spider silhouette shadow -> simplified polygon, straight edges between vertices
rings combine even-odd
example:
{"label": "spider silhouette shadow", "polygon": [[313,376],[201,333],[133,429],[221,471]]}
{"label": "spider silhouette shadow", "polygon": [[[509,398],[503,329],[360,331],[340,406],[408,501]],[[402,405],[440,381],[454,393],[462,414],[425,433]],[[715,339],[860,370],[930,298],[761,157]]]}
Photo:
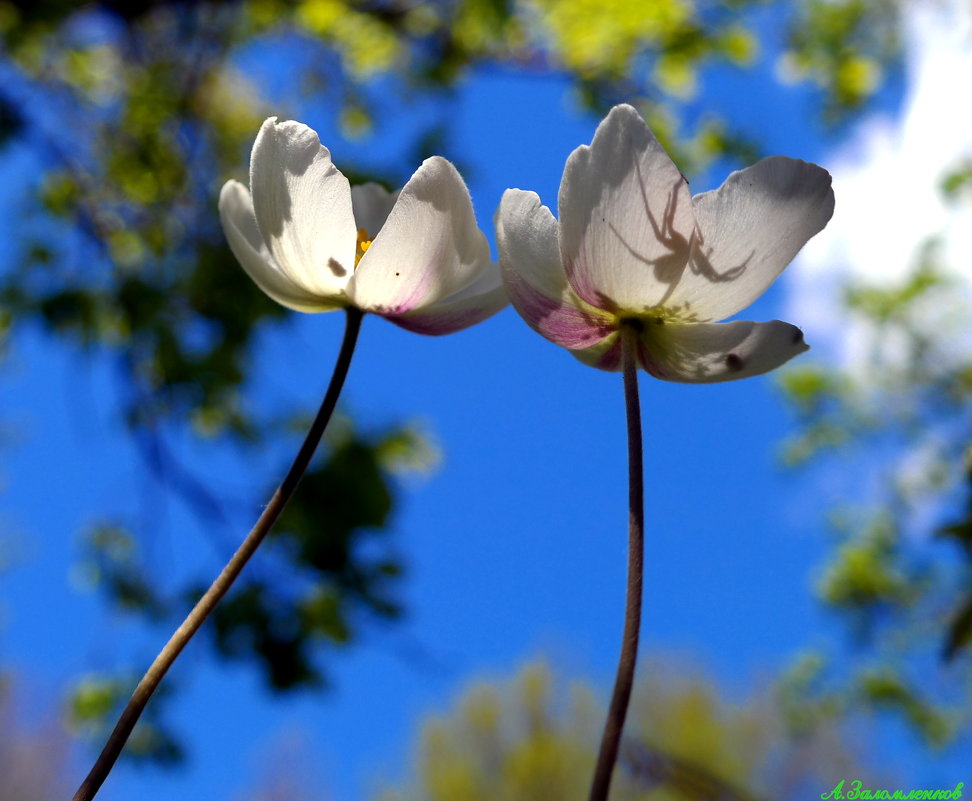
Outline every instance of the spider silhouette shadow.
{"label": "spider silhouette shadow", "polygon": [[[658,300],[642,309],[647,314],[653,309],[668,308],[667,304],[688,270],[694,275],[699,276],[712,283],[727,283],[737,280],[746,270],[756,251],[753,251],[740,263],[720,272],[712,263],[712,248],[705,249],[704,237],[697,224],[688,238],[676,228],[676,222],[681,188],[688,182],[681,176],[675,180],[668,192],[664,209],[660,221],[651,209],[640,164],[635,160],[635,167],[645,218],[656,240],[667,251],[653,259],[638,251],[612,222],[608,221],[608,227],[624,248],[633,258],[652,269],[654,280],[666,288]],[[681,319],[691,321],[693,317],[687,304],[677,310]],[[600,292],[598,298],[610,309],[616,304]]]}

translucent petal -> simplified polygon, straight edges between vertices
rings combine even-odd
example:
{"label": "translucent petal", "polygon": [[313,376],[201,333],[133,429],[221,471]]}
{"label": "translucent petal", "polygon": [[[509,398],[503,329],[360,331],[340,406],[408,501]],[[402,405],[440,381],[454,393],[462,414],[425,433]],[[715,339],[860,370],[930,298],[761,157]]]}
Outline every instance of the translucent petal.
{"label": "translucent petal", "polygon": [[673,304],[685,310],[685,318],[705,321],[724,319],[749,306],[770,286],[808,240],[826,226],[835,208],[830,173],[816,165],[784,157],[771,157],[730,175],[720,188],[693,198],[697,230],[690,266],[673,293]]}
{"label": "translucent petal", "polygon": [[647,325],[640,339],[639,358],[643,369],[660,379],[689,383],[711,383],[739,379],[761,374],[777,368],[795,356],[809,350],[798,327],[779,321],[759,323],[746,321],[723,323]]}
{"label": "translucent petal", "polygon": [[281,271],[307,292],[326,298],[340,296],[354,268],[356,232],[348,181],[333,164],[328,150],[322,146],[316,133],[303,124],[269,118],[262,126],[253,147],[250,178],[254,209],[259,229]]}
{"label": "translucent petal", "polygon": [[429,335],[441,335],[458,331],[483,321],[505,307],[509,301],[501,279],[498,265],[492,263],[482,270],[478,279],[456,293],[435,303],[401,315],[385,315],[391,322],[414,332]]}
{"label": "translucent petal", "polygon": [[361,260],[347,287],[348,295],[359,308],[385,315],[399,316],[449,297],[477,279],[484,266],[490,263],[488,243],[476,223],[471,201],[465,184],[453,165],[440,157],[432,157],[424,162],[402,189],[396,202],[382,228]]}
{"label": "translucent petal", "polygon": [[612,372],[616,372],[622,370],[621,355],[621,342],[619,333],[615,330],[612,334],[595,344],[586,348],[571,351],[571,354],[585,365]]}
{"label": "translucent petal", "polygon": [[598,128],[590,147],[581,146],[568,158],[559,194],[561,252],[568,280],[581,299],[598,308],[640,314],[653,307],[667,305],[687,266],[695,222],[688,184],[637,112],[628,105],[615,106]]}
{"label": "translucent petal", "polygon": [[561,261],[557,222],[535,193],[510,188],[504,194],[496,220],[497,236],[504,281],[512,303],[519,313],[532,328],[556,344],[573,349],[588,347],[600,341],[613,330],[612,317],[580,299],[568,283]]}
{"label": "translucent petal", "polygon": [[250,194],[244,186],[236,181],[229,181],[223,186],[219,200],[220,219],[230,247],[240,264],[255,283],[268,295],[279,303],[297,311],[314,312],[334,309],[337,305],[308,292],[282,273],[268,250],[256,223]]}

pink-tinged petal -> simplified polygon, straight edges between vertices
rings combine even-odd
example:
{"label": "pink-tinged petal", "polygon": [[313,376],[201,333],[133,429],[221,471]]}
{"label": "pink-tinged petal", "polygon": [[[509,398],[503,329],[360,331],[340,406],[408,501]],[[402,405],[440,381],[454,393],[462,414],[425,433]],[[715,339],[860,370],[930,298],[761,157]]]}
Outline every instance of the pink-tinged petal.
{"label": "pink-tinged petal", "polygon": [[640,339],[642,349],[640,353],[642,367],[657,378],[683,383],[712,383],[739,379],[766,373],[809,349],[799,328],[781,321],[762,323],[736,321],[731,323],[668,324],[660,326],[647,326]]}
{"label": "pink-tinged petal", "polygon": [[372,240],[382,228],[397,200],[399,192],[390,192],[380,185],[375,183],[367,183],[351,187],[351,193],[353,212],[356,227],[365,231]]}
{"label": "pink-tinged petal", "polygon": [[219,214],[226,237],[232,251],[243,268],[251,278],[263,291],[277,302],[294,310],[305,312],[316,312],[334,309],[336,305],[308,292],[282,273],[268,250],[256,223],[250,194],[244,186],[236,181],[228,181],[221,190],[219,201]]}
{"label": "pink-tinged petal", "polygon": [[353,217],[350,187],[347,180],[333,164],[328,150],[321,145],[317,133],[301,123],[270,118],[262,126],[253,147],[250,179],[255,215],[261,233],[282,272],[307,292],[324,297],[340,296],[354,268],[357,229]]}
{"label": "pink-tinged petal", "polygon": [[725,319],[747,307],[770,286],[808,240],[825,227],[835,209],[830,173],[816,165],[784,157],[771,157],[743,170],[732,173],[719,189],[696,196],[693,200],[697,225],[697,235],[690,266],[673,294],[673,302],[684,309],[688,318],[701,321]]}
{"label": "pink-tinged petal", "polygon": [[568,281],[583,301],[602,309],[639,314],[653,307],[667,305],[687,266],[695,222],[687,182],[637,112],[629,105],[616,106],[600,124],[590,147],[581,146],[568,157],[559,193],[560,235],[561,251]]}
{"label": "pink-tinged petal", "polygon": [[585,365],[612,372],[616,372],[622,369],[621,339],[616,329],[609,336],[597,343],[586,348],[570,351],[572,355]]}
{"label": "pink-tinged petal", "polygon": [[432,304],[402,315],[383,315],[390,321],[408,330],[425,335],[441,335],[456,332],[481,322],[505,307],[509,301],[500,277],[498,265],[490,264],[473,283],[449,297]]}
{"label": "pink-tinged petal", "polygon": [[536,193],[512,189],[504,193],[496,220],[497,238],[504,280],[512,303],[523,318],[533,329],[556,344],[572,349],[586,348],[600,342],[614,330],[613,317],[581,300],[567,282],[561,261],[557,222],[548,208],[542,205]]}
{"label": "pink-tinged petal", "polygon": [[477,226],[469,193],[459,173],[451,163],[439,157],[432,157],[424,162],[402,189],[385,223],[364,255],[347,287],[348,295],[359,308],[385,315],[399,316],[449,297],[477,279],[484,266],[490,263],[489,247],[485,237]]}

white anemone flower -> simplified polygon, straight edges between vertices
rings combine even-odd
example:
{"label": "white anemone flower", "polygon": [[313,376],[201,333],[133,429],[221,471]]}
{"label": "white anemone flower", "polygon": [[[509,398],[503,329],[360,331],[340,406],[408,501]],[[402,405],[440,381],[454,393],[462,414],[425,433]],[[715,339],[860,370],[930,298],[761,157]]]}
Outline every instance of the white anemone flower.
{"label": "white anemone flower", "polygon": [[391,193],[375,183],[351,187],[314,131],[301,123],[270,118],[263,123],[253,147],[250,168],[250,190],[234,179],[223,185],[219,201],[220,216],[230,247],[245,271],[265,293],[285,307],[304,312],[321,312],[350,307],[377,314],[406,329],[429,335],[451,333],[482,321],[507,304],[498,265],[491,261],[487,240],[477,225],[467,187],[455,167],[442,157],[427,158],[399,192]]}
{"label": "white anemone flower", "polygon": [[830,173],[815,165],[784,157],[771,157],[730,175],[720,188],[692,197],[685,179],[634,108],[620,104],[601,122],[590,146],[580,146],[568,157],[559,192],[559,223],[535,193],[512,188],[504,194],[497,217],[497,230],[503,276],[513,305],[530,326],[589,365],[608,370],[621,370],[621,328],[627,325],[636,331],[638,366],[659,379],[703,384],[763,374],[808,349],[798,328],[782,321],[718,323],[747,307],[767,289],[810,238],[824,228],[834,210]]}

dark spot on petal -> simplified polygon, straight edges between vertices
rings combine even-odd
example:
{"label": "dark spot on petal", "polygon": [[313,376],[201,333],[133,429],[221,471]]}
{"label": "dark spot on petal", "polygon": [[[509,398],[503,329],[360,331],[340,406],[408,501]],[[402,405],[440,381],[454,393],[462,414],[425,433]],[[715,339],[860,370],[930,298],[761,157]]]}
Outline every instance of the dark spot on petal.
{"label": "dark spot on petal", "polygon": [[400,276],[400,273],[399,272],[395,272],[395,277]]}
{"label": "dark spot on petal", "polygon": [[348,271],[337,261],[332,257],[328,259],[327,265],[334,275],[338,277],[342,277],[346,275]]}
{"label": "dark spot on petal", "polygon": [[643,320],[636,317],[628,317],[620,319],[619,323],[621,327],[628,327],[634,330],[639,334],[644,332],[645,328]]}
{"label": "dark spot on petal", "polygon": [[725,355],[725,361],[726,365],[730,371],[737,372],[743,368],[744,362],[742,358],[739,355],[732,353]]}

